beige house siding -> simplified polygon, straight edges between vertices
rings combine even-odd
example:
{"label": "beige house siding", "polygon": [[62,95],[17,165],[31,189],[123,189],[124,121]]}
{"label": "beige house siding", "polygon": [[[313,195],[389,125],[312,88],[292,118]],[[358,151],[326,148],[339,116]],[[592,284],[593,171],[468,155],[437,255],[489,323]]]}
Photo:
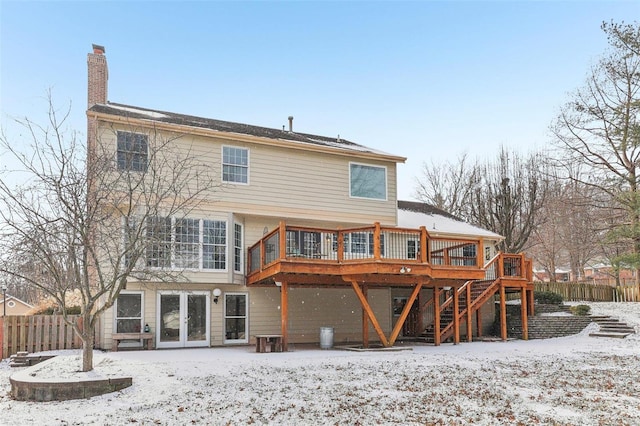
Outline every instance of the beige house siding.
{"label": "beige house siding", "polygon": [[[358,342],[362,340],[362,307],[351,288],[331,289],[290,288],[289,293],[289,329],[290,343],[314,343],[319,341],[319,331],[321,327],[333,327],[335,344]],[[224,297],[226,293],[244,293],[248,295],[249,311],[249,344],[255,343],[253,336],[257,334],[281,333],[281,293],[277,287],[263,288],[250,288],[227,285],[182,284],[162,283],[163,284],[129,285],[126,291],[143,291],[144,314],[143,323],[148,324],[155,336],[158,328],[157,317],[157,306],[158,292],[162,290],[207,291],[212,292],[214,288],[220,288],[222,293],[217,304],[213,302],[213,294],[209,294],[211,301],[210,346],[224,346]],[[383,330],[388,334],[391,329],[391,318],[390,289],[370,289],[368,293],[369,301]],[[105,312],[103,329],[104,333],[98,341],[101,349],[112,349],[111,340],[114,324],[114,309],[110,309]],[[370,325],[370,337],[373,342],[379,339]]]}
{"label": "beige house siding", "polygon": [[[246,143],[234,143],[221,139],[190,135],[178,136],[166,133],[157,133],[159,140],[174,139],[172,143],[185,153],[190,149],[190,155],[207,164],[212,180],[211,190],[204,195],[206,203],[199,208],[213,211],[308,220],[324,220],[343,223],[370,223],[373,217],[384,225],[395,225],[397,221],[396,177],[396,162],[387,160],[363,160],[348,153],[337,152],[333,154]],[[375,200],[354,198],[349,196],[349,163],[355,162],[387,168],[387,200]],[[249,152],[249,184],[222,183],[221,159],[223,146],[246,148]],[[114,152],[114,160],[117,146],[116,134],[118,130],[144,133],[146,129],[103,123],[99,132],[99,141]],[[149,136],[150,145],[154,136]]]}
{"label": "beige house siding", "polygon": [[[334,331],[334,340],[336,344],[344,343],[361,342],[362,338],[362,308],[352,288],[290,288],[288,301],[289,313],[288,331],[290,343],[314,343],[319,342],[320,327],[332,327]],[[252,339],[255,334],[272,333],[280,333],[280,292],[276,287],[272,289],[252,289],[250,332]],[[391,308],[388,288],[382,289],[370,289],[368,293],[368,300],[383,330],[388,334],[391,329]],[[378,337],[371,325],[369,332],[371,341],[377,341]]]}

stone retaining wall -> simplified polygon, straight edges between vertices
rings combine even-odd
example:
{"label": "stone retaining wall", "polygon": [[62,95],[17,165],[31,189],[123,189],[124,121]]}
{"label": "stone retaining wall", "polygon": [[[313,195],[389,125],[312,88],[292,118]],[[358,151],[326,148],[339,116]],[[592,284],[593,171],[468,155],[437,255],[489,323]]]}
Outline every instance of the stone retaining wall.
{"label": "stone retaining wall", "polygon": [[[570,312],[570,307],[565,305],[540,305],[536,304],[535,308],[536,316],[528,318],[528,339],[544,339],[578,334],[593,321],[589,316],[576,316],[572,315],[560,316],[542,316],[543,313]],[[510,338],[522,338],[522,327],[520,309],[520,305],[507,305],[507,336]],[[498,326],[499,324],[499,315],[498,317]]]}
{"label": "stone retaining wall", "polygon": [[45,382],[23,381],[11,377],[11,398],[23,401],[36,401],[40,402],[49,401],[61,401],[75,399],[82,399],[117,391],[128,387],[132,385],[132,378],[128,377],[76,382]]}
{"label": "stone retaining wall", "polygon": [[31,367],[27,367],[10,377],[11,389],[10,395],[14,399],[24,401],[35,401],[39,402],[52,401],[59,401],[88,398],[121,390],[132,385],[132,377],[116,377],[89,379],[91,378],[69,379],[39,378],[34,369],[42,369],[55,362],[55,357]]}

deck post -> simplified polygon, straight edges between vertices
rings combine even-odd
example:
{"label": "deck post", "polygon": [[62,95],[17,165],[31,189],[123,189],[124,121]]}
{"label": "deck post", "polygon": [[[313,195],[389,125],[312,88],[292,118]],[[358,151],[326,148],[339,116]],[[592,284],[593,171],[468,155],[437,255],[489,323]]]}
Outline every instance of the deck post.
{"label": "deck post", "polygon": [[283,353],[288,351],[288,282],[282,282],[280,287],[281,295],[281,322],[282,348]]}
{"label": "deck post", "polygon": [[522,340],[528,340],[528,326],[527,303],[527,291],[525,286],[521,290],[521,312],[522,334]]}
{"label": "deck post", "polygon": [[415,332],[414,336],[417,337],[424,331],[424,322],[423,309],[420,308],[421,302],[420,292],[418,295],[416,301],[418,308],[417,318],[417,322],[418,326],[415,330]]}
{"label": "deck post", "polygon": [[425,226],[421,226],[420,229],[420,263],[427,263],[429,258],[428,247],[428,235]]}
{"label": "deck post", "polygon": [[393,346],[397,338],[401,331],[404,324],[423,285],[422,281],[419,281],[414,288],[411,295],[407,301],[393,329],[389,340],[390,346]]}
{"label": "deck post", "polygon": [[[369,319],[366,311],[363,306],[362,311],[362,324],[363,348],[369,348]],[[368,287],[365,283],[362,286],[362,292],[365,299],[368,300]]]}
{"label": "deck post", "polygon": [[476,323],[477,333],[477,337],[481,337],[483,333],[482,332],[482,322],[481,309],[480,307],[477,311],[476,309]]}
{"label": "deck post", "polygon": [[534,295],[534,291],[532,290],[530,290],[526,293],[528,293],[528,315],[532,316],[535,315],[534,308],[535,304]]}
{"label": "deck post", "polygon": [[472,304],[471,297],[471,287],[473,284],[473,282],[468,282],[466,288],[466,295],[467,313],[466,317],[467,323],[466,322],[467,340],[468,342],[472,342],[472,317],[471,302]]}
{"label": "deck post", "polygon": [[440,287],[436,286],[434,289],[434,345],[439,346],[441,342],[440,317]]}
{"label": "deck post", "polygon": [[453,292],[452,296],[453,300],[453,313],[454,313],[453,317],[454,339],[454,345],[460,344],[460,333],[459,310],[459,296],[457,287],[453,287]]}
{"label": "deck post", "polygon": [[287,255],[286,246],[287,241],[286,240],[286,224],[284,221],[280,221],[279,224],[279,259],[285,259]]}
{"label": "deck post", "polygon": [[505,288],[503,283],[500,283],[500,316],[501,334],[501,338],[503,341],[507,341],[507,335],[506,312],[506,293]]}
{"label": "deck post", "polygon": [[381,230],[380,229],[380,223],[375,221],[374,226],[374,238],[373,242],[374,254],[374,260],[380,260],[381,258],[380,234]]}
{"label": "deck post", "polygon": [[480,238],[478,243],[477,258],[477,267],[479,268],[483,268],[484,266],[484,247],[483,238]]}

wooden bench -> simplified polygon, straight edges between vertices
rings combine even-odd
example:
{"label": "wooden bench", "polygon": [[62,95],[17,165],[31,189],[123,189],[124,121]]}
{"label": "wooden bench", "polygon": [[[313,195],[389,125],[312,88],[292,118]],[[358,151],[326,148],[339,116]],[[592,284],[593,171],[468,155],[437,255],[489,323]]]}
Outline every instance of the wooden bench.
{"label": "wooden bench", "polygon": [[270,346],[270,352],[283,352],[283,336],[276,334],[265,334],[263,335],[255,335],[256,341],[256,352],[261,353],[267,353],[267,346]]}
{"label": "wooden bench", "polygon": [[112,341],[115,343],[111,346],[113,351],[118,351],[118,346],[121,341],[126,340],[143,340],[143,348],[146,347],[146,349],[151,350],[153,349],[153,333],[149,332],[144,333],[112,333]]}

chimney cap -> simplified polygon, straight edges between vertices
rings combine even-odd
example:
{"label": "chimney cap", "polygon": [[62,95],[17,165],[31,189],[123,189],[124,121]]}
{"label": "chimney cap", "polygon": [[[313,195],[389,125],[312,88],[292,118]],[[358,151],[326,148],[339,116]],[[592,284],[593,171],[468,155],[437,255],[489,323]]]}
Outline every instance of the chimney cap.
{"label": "chimney cap", "polygon": [[93,52],[94,54],[98,54],[101,55],[105,53],[105,47],[100,45],[94,44],[92,44]]}

